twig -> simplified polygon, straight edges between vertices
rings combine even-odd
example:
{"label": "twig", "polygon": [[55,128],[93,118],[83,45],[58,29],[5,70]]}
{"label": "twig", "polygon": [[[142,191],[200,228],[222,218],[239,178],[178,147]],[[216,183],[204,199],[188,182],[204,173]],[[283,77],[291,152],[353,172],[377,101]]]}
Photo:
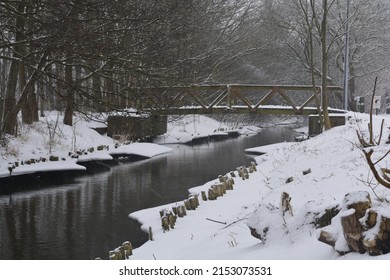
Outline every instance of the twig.
{"label": "twig", "polygon": [[373,185],[372,180],[370,181],[369,182],[367,178],[367,181],[365,181],[362,179],[355,177],[356,179],[362,183],[370,188],[371,188],[371,189],[373,193],[380,202],[384,202],[385,200],[385,198],[382,198],[376,193],[375,188],[379,186],[379,184],[378,182],[375,186],[371,186]]}
{"label": "twig", "polygon": [[374,151],[374,150],[371,149],[371,150],[367,152],[363,149],[362,150],[365,156],[367,162],[375,178],[378,182],[378,183],[387,188],[390,189],[390,182],[388,181],[384,178],[382,178],[376,169],[374,164],[372,161],[371,157]]}
{"label": "twig", "polygon": [[384,123],[384,119],[382,119],[380,133],[379,139],[377,143],[377,145],[381,145],[380,144],[382,138]]}
{"label": "twig", "polygon": [[217,223],[223,224],[225,225],[228,223],[224,222],[223,222],[215,220],[208,218],[206,218],[206,220],[211,221]]}
{"label": "twig", "polygon": [[235,221],[229,224],[222,228],[223,229],[224,229],[231,226],[232,225],[240,221],[247,219],[247,216],[243,218]]}
{"label": "twig", "polygon": [[375,165],[384,159],[390,152],[390,149],[389,152],[388,150],[384,156],[383,156],[378,160],[373,164]]}
{"label": "twig", "polygon": [[373,110],[374,97],[376,93],[377,82],[378,78],[376,76],[374,83],[374,87],[371,99],[370,110],[370,121],[369,125],[370,141],[369,143],[372,145],[374,144],[373,141],[373,120],[372,116]]}

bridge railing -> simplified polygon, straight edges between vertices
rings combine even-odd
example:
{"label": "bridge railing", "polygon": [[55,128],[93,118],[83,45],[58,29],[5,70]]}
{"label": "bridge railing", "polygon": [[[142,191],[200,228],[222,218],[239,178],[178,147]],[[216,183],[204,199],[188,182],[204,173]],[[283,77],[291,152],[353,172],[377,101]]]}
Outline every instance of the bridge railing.
{"label": "bridge railing", "polygon": [[[316,113],[320,102],[321,87],[316,87],[305,85],[265,85],[243,84],[229,84],[225,85],[199,85],[149,88],[143,88],[133,89],[132,95],[133,99],[132,106],[141,111],[151,110],[156,111],[160,114],[201,114],[224,113],[243,113],[276,114],[305,115]],[[339,92],[343,89],[336,86],[330,86],[327,88],[330,95]],[[330,109],[336,112],[343,112],[342,110]]]}

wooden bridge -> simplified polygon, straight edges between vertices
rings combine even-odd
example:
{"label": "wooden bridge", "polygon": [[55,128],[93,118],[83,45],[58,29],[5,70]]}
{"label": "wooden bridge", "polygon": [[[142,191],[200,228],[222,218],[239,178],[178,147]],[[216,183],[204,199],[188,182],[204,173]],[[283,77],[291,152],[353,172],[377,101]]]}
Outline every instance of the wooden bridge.
{"label": "wooden bridge", "polygon": [[[212,114],[224,114],[228,113],[243,114],[267,114],[290,115],[304,115],[317,114],[318,112],[315,100],[317,95],[320,100],[321,87],[316,87],[304,85],[297,86],[291,85],[277,85],[231,84],[226,84],[222,85],[202,85],[148,88],[136,88],[131,90],[132,102],[125,106],[135,108],[141,112],[149,111],[157,115]],[[341,92],[342,88],[334,86],[328,86],[328,95]],[[329,108],[329,113],[345,113],[344,110]]]}

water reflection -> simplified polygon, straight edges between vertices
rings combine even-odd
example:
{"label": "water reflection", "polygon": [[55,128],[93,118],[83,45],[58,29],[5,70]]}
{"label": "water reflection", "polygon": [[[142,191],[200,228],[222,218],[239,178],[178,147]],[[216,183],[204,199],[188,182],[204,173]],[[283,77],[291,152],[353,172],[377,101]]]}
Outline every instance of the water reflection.
{"label": "water reflection", "polygon": [[185,199],[188,188],[200,185],[230,171],[240,165],[249,163],[251,158],[243,153],[246,148],[284,141],[292,141],[293,135],[289,127],[280,127],[266,130],[255,136],[227,140],[223,142],[205,144],[197,146],[171,145],[175,150],[170,154],[149,160],[115,166],[111,171],[78,178],[71,184],[57,185],[29,191],[0,195],[0,259],[93,259],[98,256],[106,259],[109,251],[129,239],[136,247],[145,242],[148,236],[139,229],[139,223],[128,218],[129,213],[137,210]]}

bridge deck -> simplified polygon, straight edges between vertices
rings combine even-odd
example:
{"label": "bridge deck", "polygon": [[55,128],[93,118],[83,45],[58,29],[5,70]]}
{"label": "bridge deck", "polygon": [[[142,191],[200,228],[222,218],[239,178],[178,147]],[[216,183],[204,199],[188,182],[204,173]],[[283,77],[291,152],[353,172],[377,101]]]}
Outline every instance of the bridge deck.
{"label": "bridge deck", "polygon": [[[309,107],[303,108],[297,111],[293,107],[283,106],[278,106],[268,105],[266,106],[260,106],[256,108],[249,108],[246,106],[233,106],[229,107],[225,106],[215,106],[211,108],[204,108],[200,106],[192,106],[176,108],[169,108],[156,110],[157,115],[179,115],[202,114],[248,114],[271,115],[314,115],[319,113],[316,107]],[[332,108],[328,108],[329,113],[336,114],[344,114],[347,112],[344,110]]]}
{"label": "bridge deck", "polygon": [[[321,87],[315,87],[308,85],[267,85],[245,84],[226,84],[224,85],[199,85],[133,89],[133,96],[139,96],[139,102],[134,107],[141,111],[148,110],[160,115],[209,114],[224,114],[228,113],[245,114],[264,114],[303,115],[318,114],[316,103],[318,104],[320,99]],[[340,92],[343,88],[332,86],[326,87],[329,94]],[[329,113],[345,113],[345,111],[339,109],[329,108]],[[294,98],[290,97],[294,94]]]}

